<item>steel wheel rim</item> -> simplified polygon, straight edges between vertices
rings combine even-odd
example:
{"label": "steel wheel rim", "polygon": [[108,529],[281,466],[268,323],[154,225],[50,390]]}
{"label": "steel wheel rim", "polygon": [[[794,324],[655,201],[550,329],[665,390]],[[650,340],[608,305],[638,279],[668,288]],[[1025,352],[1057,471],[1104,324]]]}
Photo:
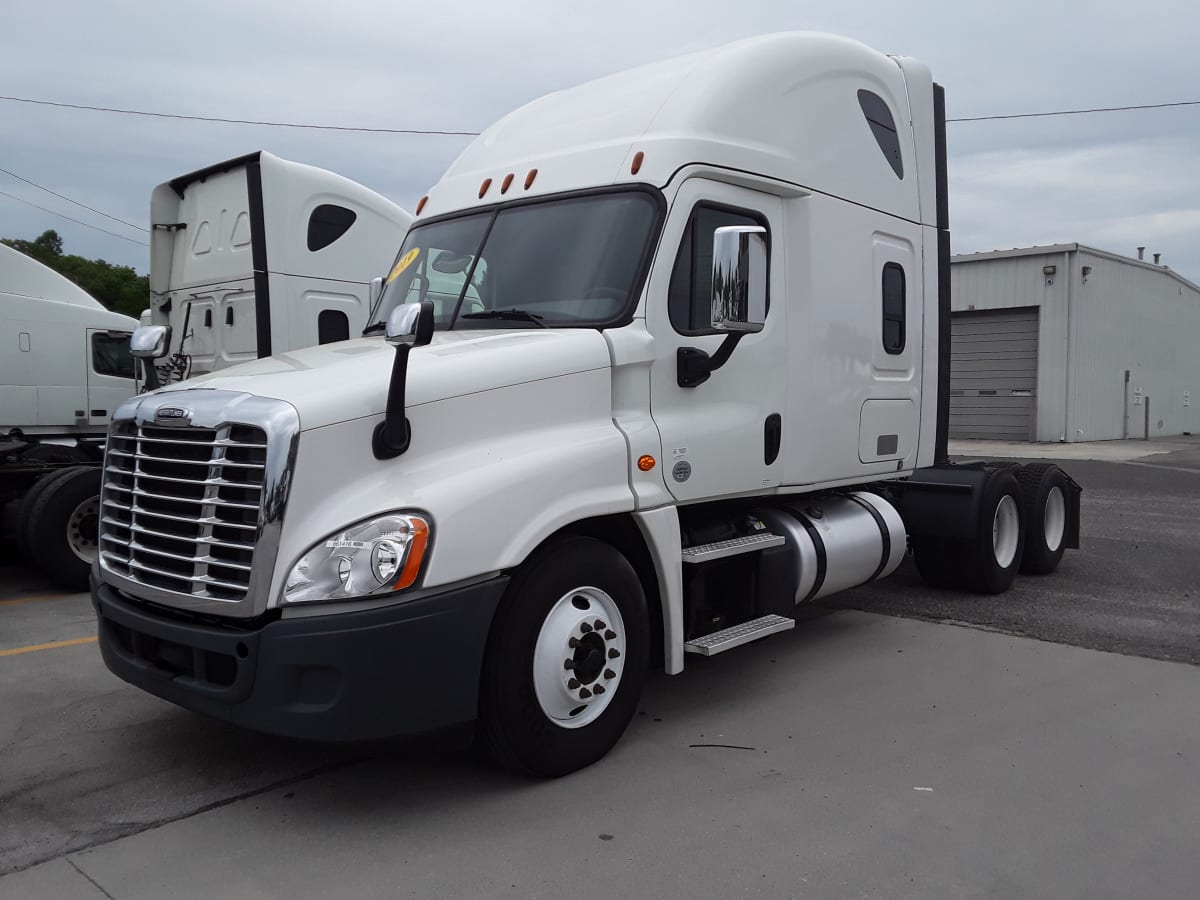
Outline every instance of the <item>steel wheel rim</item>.
{"label": "steel wheel rim", "polygon": [[98,552],[98,533],[99,503],[97,497],[92,497],[79,504],[71,514],[67,522],[67,542],[74,555],[84,562],[90,564],[96,560]]}
{"label": "steel wheel rim", "polygon": [[1016,502],[1011,494],[1005,494],[997,505],[993,522],[993,548],[995,560],[1000,568],[1005,569],[1012,565],[1017,552],[1020,530],[1019,514]]}
{"label": "steel wheel rim", "polygon": [[1045,543],[1048,549],[1053,552],[1057,551],[1061,544],[1065,533],[1066,517],[1065,498],[1061,489],[1056,486],[1051,489],[1047,496],[1046,501],[1043,526]]}
{"label": "steel wheel rim", "polygon": [[598,588],[589,586],[574,589],[563,595],[553,606],[543,622],[535,644],[533,663],[533,679],[536,697],[543,713],[557,726],[568,729],[581,728],[595,721],[607,708],[619,687],[625,661],[626,645],[624,623],[616,603],[610,595]]}

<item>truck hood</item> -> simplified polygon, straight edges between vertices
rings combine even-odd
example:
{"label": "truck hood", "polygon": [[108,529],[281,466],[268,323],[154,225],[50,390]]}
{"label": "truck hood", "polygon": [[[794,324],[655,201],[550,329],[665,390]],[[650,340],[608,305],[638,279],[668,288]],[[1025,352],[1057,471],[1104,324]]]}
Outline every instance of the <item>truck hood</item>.
{"label": "truck hood", "polygon": [[[405,403],[409,408],[449,398],[610,366],[609,350],[602,333],[590,329],[522,330],[436,332],[430,345],[413,349],[409,356]],[[304,430],[369,416],[381,415],[385,409],[395,349],[379,337],[369,337],[295,351],[238,365],[222,371],[198,377],[159,393],[183,394],[210,389],[237,391],[285,401],[296,407]]]}

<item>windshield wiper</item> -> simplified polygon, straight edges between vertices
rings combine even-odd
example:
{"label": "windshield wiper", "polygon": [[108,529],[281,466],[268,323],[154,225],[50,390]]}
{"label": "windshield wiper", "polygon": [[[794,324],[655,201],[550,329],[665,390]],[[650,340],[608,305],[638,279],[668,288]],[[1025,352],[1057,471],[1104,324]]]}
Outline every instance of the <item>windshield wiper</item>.
{"label": "windshield wiper", "polygon": [[522,309],[511,308],[461,314],[460,318],[469,319],[488,319],[531,322],[539,327],[547,327],[541,320],[545,317]]}
{"label": "windshield wiper", "polygon": [[364,336],[371,334],[382,332],[386,329],[386,322],[380,321],[367,326],[363,330],[361,334]]}

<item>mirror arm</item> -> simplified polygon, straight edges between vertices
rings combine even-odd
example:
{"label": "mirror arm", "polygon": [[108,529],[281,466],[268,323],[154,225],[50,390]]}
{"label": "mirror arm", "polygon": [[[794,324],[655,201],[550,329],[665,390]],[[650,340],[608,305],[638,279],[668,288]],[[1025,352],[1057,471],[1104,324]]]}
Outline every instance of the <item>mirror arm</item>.
{"label": "mirror arm", "polygon": [[711,373],[722,367],[728,360],[745,332],[732,332],[727,334],[724,340],[712,356],[702,349],[687,347],[677,348],[677,384],[683,388],[695,387],[707,381]]}
{"label": "mirror arm", "polygon": [[390,459],[402,454],[408,449],[411,439],[411,428],[405,414],[405,402],[407,367],[411,344],[397,344],[391,375],[385,417],[376,427],[373,434],[372,445],[373,453],[377,459]]}
{"label": "mirror arm", "polygon": [[161,386],[158,375],[157,368],[153,365],[153,360],[147,359],[139,359],[144,377],[145,387],[144,393],[156,390]]}

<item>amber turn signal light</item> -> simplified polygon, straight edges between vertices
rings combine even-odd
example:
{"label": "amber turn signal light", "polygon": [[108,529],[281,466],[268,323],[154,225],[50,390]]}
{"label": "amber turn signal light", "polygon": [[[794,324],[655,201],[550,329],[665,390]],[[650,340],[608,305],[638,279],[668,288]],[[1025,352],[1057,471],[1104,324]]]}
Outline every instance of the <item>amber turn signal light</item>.
{"label": "amber turn signal light", "polygon": [[639,457],[637,465],[640,471],[647,472],[653,469],[656,465],[656,461],[654,457],[650,455],[643,455]]}

